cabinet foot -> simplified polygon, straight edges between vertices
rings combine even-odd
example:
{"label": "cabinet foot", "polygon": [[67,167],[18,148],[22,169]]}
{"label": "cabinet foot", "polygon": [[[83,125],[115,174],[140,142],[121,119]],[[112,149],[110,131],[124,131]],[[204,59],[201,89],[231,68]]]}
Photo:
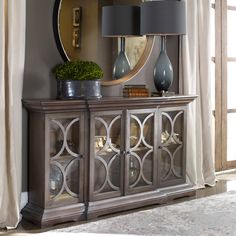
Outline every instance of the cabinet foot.
{"label": "cabinet foot", "polygon": [[28,203],[24,209],[22,211],[23,218],[41,227],[41,228],[50,226],[70,221],[75,221],[84,220],[85,218],[85,205],[83,204],[75,204],[67,206],[60,206],[62,207],[44,209],[36,205]]}

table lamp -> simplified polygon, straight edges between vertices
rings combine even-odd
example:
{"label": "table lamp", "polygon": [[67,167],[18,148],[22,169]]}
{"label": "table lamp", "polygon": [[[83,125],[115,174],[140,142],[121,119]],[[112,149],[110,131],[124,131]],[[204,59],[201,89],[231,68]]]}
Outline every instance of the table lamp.
{"label": "table lamp", "polygon": [[102,9],[102,37],[120,37],[120,51],[115,61],[113,69],[113,78],[118,79],[122,77],[130,71],[130,65],[129,61],[125,52],[125,37],[130,36],[135,36],[140,35],[140,6],[120,5],[113,5],[111,6],[104,6]]}
{"label": "table lamp", "polygon": [[156,88],[158,92],[162,94],[167,92],[172,83],[173,79],[173,70],[172,65],[166,51],[166,35],[181,35],[186,34],[186,18],[185,3],[181,1],[169,0],[158,0],[156,1],[143,2],[141,5],[141,28],[140,30],[142,35],[157,35],[161,36],[161,50],[158,58],[154,68],[154,83]]}

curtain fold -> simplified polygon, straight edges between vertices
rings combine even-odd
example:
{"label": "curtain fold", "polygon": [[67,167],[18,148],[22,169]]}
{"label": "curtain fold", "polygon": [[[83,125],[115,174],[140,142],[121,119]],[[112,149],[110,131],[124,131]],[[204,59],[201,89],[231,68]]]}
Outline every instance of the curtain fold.
{"label": "curtain fold", "polygon": [[210,10],[211,5],[210,0],[186,0],[187,16],[187,33],[180,42],[180,71],[180,83],[179,92],[185,94],[194,94],[198,95],[197,100],[189,106],[187,117],[187,125],[189,132],[187,136],[187,175],[188,181],[195,185],[198,188],[207,185],[214,186],[215,182],[214,153],[213,143],[213,120],[211,98],[210,64],[211,60],[210,53]]}
{"label": "curtain fold", "polygon": [[22,106],[21,102],[22,94],[25,52],[25,36],[26,14],[26,0],[0,0],[0,130],[1,134],[0,139],[0,219],[0,228],[15,228],[20,220],[20,207],[21,185],[22,140]]}

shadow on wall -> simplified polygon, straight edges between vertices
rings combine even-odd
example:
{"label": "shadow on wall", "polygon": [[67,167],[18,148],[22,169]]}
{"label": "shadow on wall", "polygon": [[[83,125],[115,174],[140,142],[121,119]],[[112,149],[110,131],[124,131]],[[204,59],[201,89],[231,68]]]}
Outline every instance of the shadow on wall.
{"label": "shadow on wall", "polygon": [[23,98],[55,98],[56,94],[56,81],[54,77],[51,72],[52,68],[57,64],[62,62],[62,60],[56,46],[54,39],[52,21],[52,16],[54,4],[54,1],[43,0],[39,1],[35,0],[31,0],[26,2],[27,11],[26,20],[26,51],[25,70],[24,77],[23,94]]}

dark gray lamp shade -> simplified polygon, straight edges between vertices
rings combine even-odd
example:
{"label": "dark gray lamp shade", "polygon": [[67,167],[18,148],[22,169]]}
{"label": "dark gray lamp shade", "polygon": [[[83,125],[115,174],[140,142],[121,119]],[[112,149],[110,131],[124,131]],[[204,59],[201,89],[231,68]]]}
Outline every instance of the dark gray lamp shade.
{"label": "dark gray lamp shade", "polygon": [[163,1],[163,0],[157,1],[151,1],[142,3],[141,8],[141,35],[178,35],[186,34],[186,17],[185,2],[180,1],[168,0]]}
{"label": "dark gray lamp shade", "polygon": [[125,36],[140,35],[140,8],[139,6],[117,5],[113,5],[111,6],[104,6],[102,9],[102,36],[105,37],[118,37]]}

